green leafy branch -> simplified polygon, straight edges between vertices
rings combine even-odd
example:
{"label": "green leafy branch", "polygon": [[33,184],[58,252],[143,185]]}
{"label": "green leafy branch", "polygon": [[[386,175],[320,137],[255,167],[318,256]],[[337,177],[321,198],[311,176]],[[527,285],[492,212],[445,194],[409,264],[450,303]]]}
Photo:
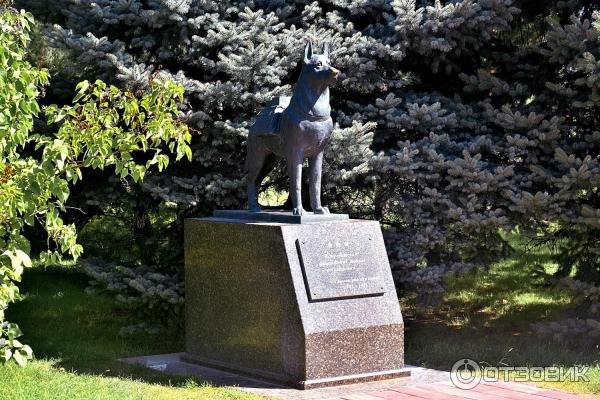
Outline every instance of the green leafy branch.
{"label": "green leafy branch", "polygon": [[[17,340],[22,334],[17,325],[5,321],[4,311],[9,304],[19,299],[18,287],[24,268],[31,266],[29,242],[24,234],[25,225],[42,224],[48,235],[48,249],[40,255],[43,263],[57,263],[66,255],[76,258],[84,251],[78,243],[74,224],[65,224],[61,217],[70,193],[69,187],[82,179],[82,168],[101,169],[112,166],[121,178],[132,177],[136,182],[142,180],[149,169],[155,166],[160,172],[169,165],[171,153],[177,161],[185,157],[191,159],[190,139],[191,135],[187,127],[179,118],[179,107],[184,95],[184,88],[174,83],[152,79],[147,90],[138,96],[98,80],[92,84],[86,81],[79,83],[73,104],[61,107],[52,104],[43,111],[48,122],[57,126],[56,132],[50,135],[32,134],[33,120],[42,111],[37,101],[41,87],[48,84],[48,73],[44,70],[33,67],[24,58],[29,40],[29,34],[33,18],[27,13],[0,7],[0,314],[0,362],[14,361],[21,365],[32,357],[32,349]],[[37,152],[32,155],[24,149],[31,143]]]}

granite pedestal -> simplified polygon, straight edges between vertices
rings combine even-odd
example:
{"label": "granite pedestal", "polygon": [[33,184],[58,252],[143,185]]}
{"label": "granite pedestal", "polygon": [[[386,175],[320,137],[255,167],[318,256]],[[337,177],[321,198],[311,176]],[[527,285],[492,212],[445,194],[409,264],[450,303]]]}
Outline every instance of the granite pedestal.
{"label": "granite pedestal", "polygon": [[403,346],[403,321],[391,274],[379,223],[374,221],[337,219],[322,222],[300,223],[265,222],[241,219],[241,214],[234,217],[188,219],[185,223],[186,341],[185,360],[239,372],[303,388],[309,388],[405,376]]}

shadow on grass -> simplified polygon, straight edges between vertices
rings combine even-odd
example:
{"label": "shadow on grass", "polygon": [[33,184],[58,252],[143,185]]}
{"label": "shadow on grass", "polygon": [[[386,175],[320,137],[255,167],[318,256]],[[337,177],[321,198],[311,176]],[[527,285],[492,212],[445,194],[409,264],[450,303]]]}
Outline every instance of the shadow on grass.
{"label": "shadow on grass", "polygon": [[20,286],[24,299],[8,308],[7,316],[8,320],[18,323],[24,333],[23,341],[33,347],[36,358],[53,360],[56,367],[77,373],[131,378],[149,383],[163,384],[171,386],[188,386],[192,383],[201,384],[205,383],[194,379],[169,376],[138,366],[121,363],[117,359],[125,357],[176,352],[183,351],[183,332],[175,332],[164,336],[143,334],[132,337],[124,338],[118,334],[121,327],[137,322],[134,315],[116,305],[112,298],[104,296],[86,294],[84,290],[87,285],[87,279],[81,274],[71,270],[59,269],[33,269],[27,271]]}
{"label": "shadow on grass", "polygon": [[531,323],[558,320],[576,307],[569,293],[546,283],[540,271],[550,272],[554,267],[550,253],[541,249],[528,249],[517,243],[513,255],[493,265],[489,270],[481,272],[474,271],[462,277],[449,279],[442,303],[428,312],[417,311],[409,306],[404,308],[406,319],[406,363],[447,370],[458,360],[468,358],[493,366],[547,366],[558,365],[569,366],[585,364],[596,365],[600,357],[599,346],[575,342],[559,343],[537,336],[531,329]]}

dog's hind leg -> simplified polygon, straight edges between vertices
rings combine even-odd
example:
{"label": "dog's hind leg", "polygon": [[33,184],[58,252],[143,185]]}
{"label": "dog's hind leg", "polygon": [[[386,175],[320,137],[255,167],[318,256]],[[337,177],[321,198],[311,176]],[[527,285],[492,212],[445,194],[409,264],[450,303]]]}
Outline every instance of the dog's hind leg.
{"label": "dog's hind leg", "polygon": [[261,138],[254,135],[249,135],[247,141],[247,166],[248,172],[247,183],[248,207],[250,211],[257,212],[261,210],[258,200],[258,188],[266,174],[264,171],[265,161],[270,152],[261,141]]}

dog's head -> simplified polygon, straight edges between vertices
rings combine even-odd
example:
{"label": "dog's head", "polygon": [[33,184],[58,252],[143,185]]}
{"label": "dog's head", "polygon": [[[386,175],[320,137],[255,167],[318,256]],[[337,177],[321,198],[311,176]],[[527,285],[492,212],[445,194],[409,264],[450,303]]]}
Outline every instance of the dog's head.
{"label": "dog's head", "polygon": [[329,45],[326,41],[323,45],[321,54],[314,54],[312,43],[308,42],[305,48],[304,68],[309,77],[313,81],[328,84],[334,81],[340,73],[339,70],[330,65],[330,58]]}

